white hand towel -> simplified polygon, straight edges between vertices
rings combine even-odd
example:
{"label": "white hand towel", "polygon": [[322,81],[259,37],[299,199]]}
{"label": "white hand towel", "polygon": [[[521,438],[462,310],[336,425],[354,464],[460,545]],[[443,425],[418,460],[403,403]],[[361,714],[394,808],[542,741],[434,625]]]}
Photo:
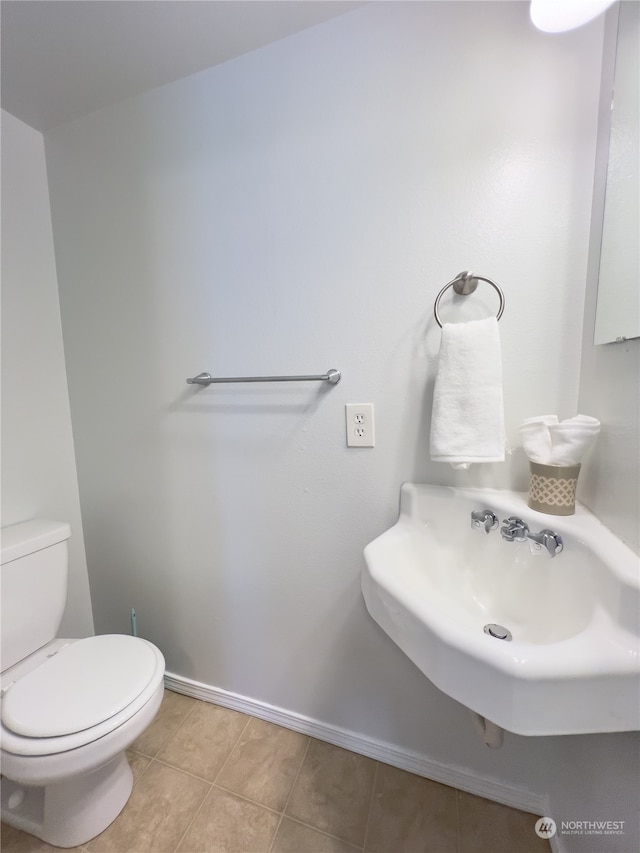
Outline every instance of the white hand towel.
{"label": "white hand towel", "polygon": [[431,456],[433,460],[452,464],[454,468],[468,468],[472,463],[505,461],[505,441],[500,340],[496,317],[486,319],[454,324],[445,324],[443,328],[433,402],[430,443]]}

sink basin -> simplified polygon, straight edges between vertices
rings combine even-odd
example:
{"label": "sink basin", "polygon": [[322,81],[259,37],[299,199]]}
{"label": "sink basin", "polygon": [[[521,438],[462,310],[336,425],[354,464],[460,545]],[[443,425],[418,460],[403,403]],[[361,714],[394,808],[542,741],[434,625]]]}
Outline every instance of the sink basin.
{"label": "sink basin", "polygon": [[[528,508],[526,495],[510,491],[403,484],[398,523],[366,546],[361,589],[370,615],[417,666],[440,690],[504,729],[523,735],[552,735],[640,730],[640,585],[638,557],[580,504],[573,517],[550,516]],[[492,510],[501,522],[511,515],[523,519],[533,533],[548,528],[562,536],[563,550],[553,557],[530,542],[505,541],[497,528],[487,534],[471,525],[472,510]],[[501,639],[483,630],[492,623],[510,631],[511,639]]]}

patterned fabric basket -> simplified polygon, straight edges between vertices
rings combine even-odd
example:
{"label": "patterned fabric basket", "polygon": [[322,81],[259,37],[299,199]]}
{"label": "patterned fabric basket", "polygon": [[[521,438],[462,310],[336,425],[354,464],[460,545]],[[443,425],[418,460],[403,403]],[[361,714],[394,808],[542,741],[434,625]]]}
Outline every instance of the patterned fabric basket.
{"label": "patterned fabric basket", "polygon": [[580,464],[573,466],[553,466],[530,462],[530,485],[528,506],[541,512],[554,515],[571,515],[575,513],[575,500]]}

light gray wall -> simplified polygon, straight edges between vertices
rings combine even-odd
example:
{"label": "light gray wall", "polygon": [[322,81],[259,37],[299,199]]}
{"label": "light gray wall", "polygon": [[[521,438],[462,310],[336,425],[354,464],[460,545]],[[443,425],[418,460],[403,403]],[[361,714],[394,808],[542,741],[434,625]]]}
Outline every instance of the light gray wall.
{"label": "light gray wall", "polygon": [[605,524],[634,550],[640,553],[640,339],[594,346],[594,334],[600,262],[600,254],[609,143],[609,119],[614,76],[614,66],[617,17],[612,11],[607,17],[606,45],[601,93],[600,116],[589,261],[587,277],[579,399],[580,411],[598,418],[602,425],[601,434],[580,477],[581,481],[581,499]]}
{"label": "light gray wall", "polygon": [[[504,782],[551,794],[557,818],[577,819],[586,796],[598,795],[609,820],[614,802],[629,813],[634,767],[624,735],[600,738],[506,738],[504,749],[492,753],[476,738],[468,712],[432,687],[367,616],[360,592],[363,545],[395,521],[401,481],[526,487],[526,463],[519,448],[506,463],[457,472],[428,460],[429,414],[439,333],[432,319],[433,300],[441,286],[464,268],[495,279],[506,290],[506,309],[501,322],[507,431],[514,446],[522,418],[551,411],[565,417],[576,414],[602,47],[600,22],[555,39],[532,30],[526,3],[379,3],[190,78],[51,131],[46,139],[66,352],[86,538],[98,631],[127,631],[130,607],[137,609],[140,632],[163,648],[169,670]],[[203,370],[225,375],[321,372],[333,366],[344,373],[336,388],[298,385],[187,387],[184,379]],[[344,403],[374,402],[378,445],[372,450],[345,449]],[[445,318],[479,317],[497,308],[490,288],[459,304],[442,304]],[[586,777],[581,764],[597,755],[599,778]]]}
{"label": "light gray wall", "polygon": [[94,634],[78,490],[63,347],[43,138],[41,134],[2,111],[2,522],[4,526],[39,516],[71,523],[69,586],[68,600],[60,635],[73,637]]}

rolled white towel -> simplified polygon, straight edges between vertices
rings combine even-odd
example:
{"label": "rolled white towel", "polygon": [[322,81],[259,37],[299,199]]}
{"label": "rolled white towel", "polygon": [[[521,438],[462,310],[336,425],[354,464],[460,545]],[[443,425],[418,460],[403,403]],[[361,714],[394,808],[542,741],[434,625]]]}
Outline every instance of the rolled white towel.
{"label": "rolled white towel", "polygon": [[584,455],[595,442],[600,430],[600,423],[597,419],[587,416],[579,415],[573,418],[548,426],[551,444],[550,460],[549,464],[563,466],[575,465],[580,463]]}
{"label": "rolled white towel", "polygon": [[540,423],[549,424],[554,424],[559,422],[558,415],[542,415],[526,419],[521,423],[521,427],[531,424],[536,424]]}
{"label": "rolled white towel", "polygon": [[520,429],[525,453],[531,461],[546,465],[567,466],[579,464],[587,451],[594,443],[600,430],[600,423],[596,418],[581,415],[559,422],[556,415],[543,415],[523,420]]}
{"label": "rolled white towel", "polygon": [[558,424],[558,417],[555,415],[545,415],[527,419],[520,424],[520,430],[526,455],[530,460],[543,464],[549,464],[548,461],[551,455],[551,439],[549,431],[549,424]]}

